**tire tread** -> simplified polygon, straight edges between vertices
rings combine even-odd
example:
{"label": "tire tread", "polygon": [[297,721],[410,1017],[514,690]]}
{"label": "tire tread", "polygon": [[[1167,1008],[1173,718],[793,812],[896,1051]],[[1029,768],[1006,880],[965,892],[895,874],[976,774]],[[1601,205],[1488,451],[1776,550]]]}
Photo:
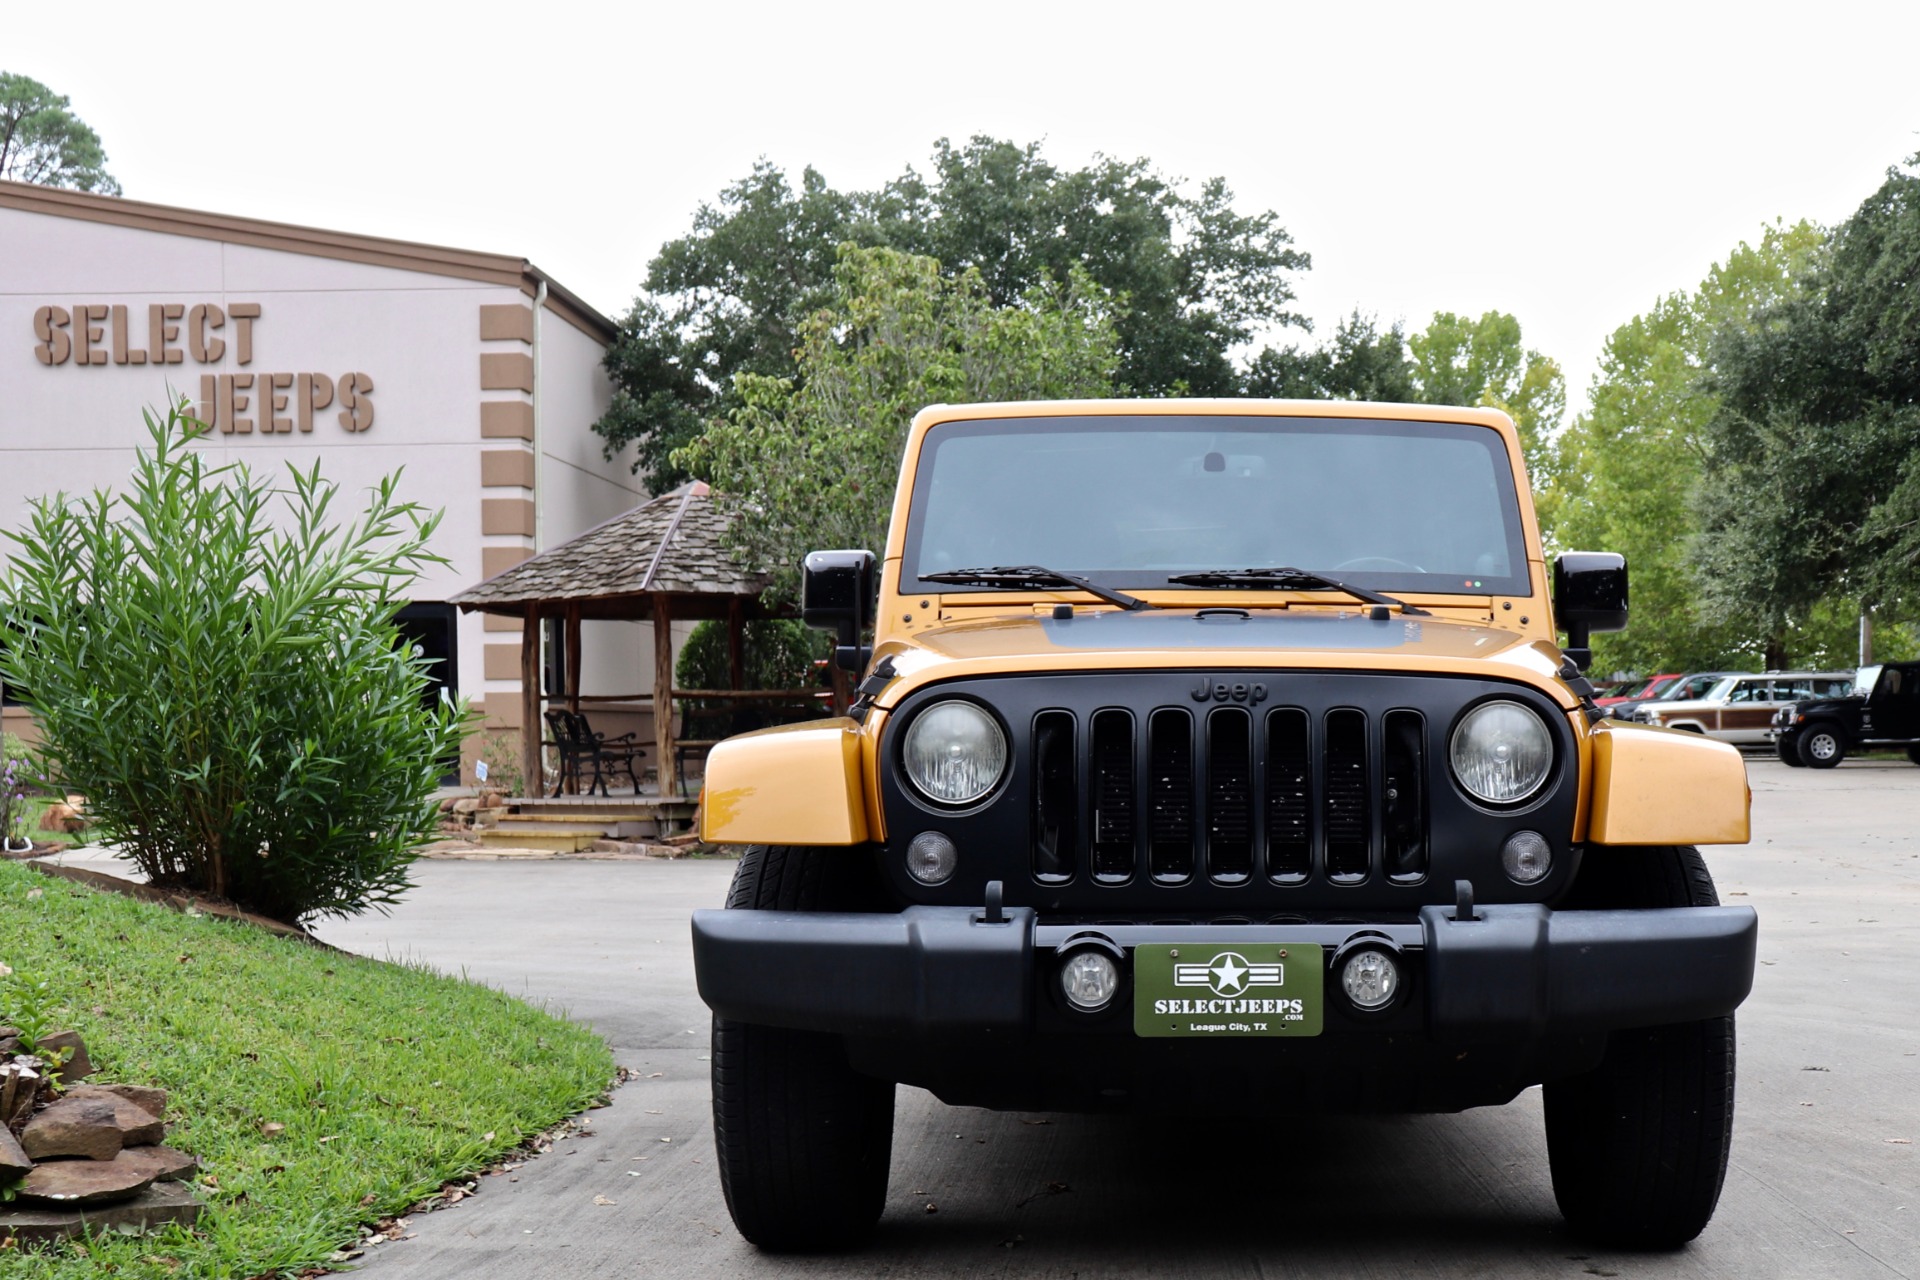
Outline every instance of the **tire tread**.
{"label": "tire tread", "polygon": [[[715,1147],[724,1197],[737,1228],[751,1242],[769,1252],[845,1248],[866,1238],[884,1207],[893,1129],[894,1085],[853,1072],[837,1036],[713,1019],[712,1064]],[[752,845],[745,850],[725,903],[729,909],[828,910],[850,907],[858,901],[858,860],[846,851]]]}
{"label": "tire tread", "polygon": [[[1734,1098],[1735,1030],[1731,1015],[1686,1023],[1614,1032],[1601,1066],[1581,1076],[1549,1083],[1545,1091],[1546,1123],[1554,1192],[1563,1214],[1578,1235],[1615,1247],[1673,1249],[1696,1237],[1711,1218],[1721,1192],[1730,1149]],[[1718,897],[1703,858],[1692,847],[1591,849],[1569,905],[1590,908],[1644,908],[1718,905]]]}

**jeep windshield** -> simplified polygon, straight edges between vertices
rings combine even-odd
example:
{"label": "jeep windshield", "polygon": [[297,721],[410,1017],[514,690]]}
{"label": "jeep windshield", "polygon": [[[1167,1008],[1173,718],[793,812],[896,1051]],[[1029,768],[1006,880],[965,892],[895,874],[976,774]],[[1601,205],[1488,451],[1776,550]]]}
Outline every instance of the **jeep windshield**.
{"label": "jeep windshield", "polygon": [[939,425],[922,442],[906,536],[902,590],[955,592],[969,587],[930,578],[959,566],[1040,564],[1116,589],[1180,589],[1180,576],[1294,567],[1369,589],[1433,594],[1526,595],[1530,588],[1517,496],[1504,444],[1496,431],[1471,425],[1385,420],[1204,416],[1086,416],[964,421]]}

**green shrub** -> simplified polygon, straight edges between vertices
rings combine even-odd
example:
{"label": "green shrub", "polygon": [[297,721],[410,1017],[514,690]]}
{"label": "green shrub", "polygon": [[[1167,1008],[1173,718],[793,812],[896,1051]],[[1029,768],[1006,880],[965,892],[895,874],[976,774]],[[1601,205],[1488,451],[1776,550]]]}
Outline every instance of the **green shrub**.
{"label": "green shrub", "polygon": [[[817,684],[813,662],[827,655],[827,635],[792,619],[761,619],[745,623],[742,646],[743,689],[808,690]],[[675,685],[688,689],[727,689],[731,681],[727,623],[709,619],[694,626],[676,663]],[[710,727],[717,737],[817,714],[811,705],[780,704],[775,706],[735,708],[724,724],[702,726],[703,735]],[[711,699],[690,699],[685,709],[696,715],[716,716],[725,706]]]}
{"label": "green shrub", "polygon": [[343,914],[394,901],[409,884],[408,865],[436,826],[435,790],[442,760],[457,749],[464,706],[422,707],[425,662],[401,641],[393,619],[421,565],[440,562],[426,547],[439,517],[395,498],[398,474],[382,479],[356,520],[330,524],[336,489],[313,468],[289,467],[286,487],[274,488],[243,466],[211,466],[193,443],[204,430],[179,404],[162,419],[146,415],[153,447],[140,449],[127,493],[37,500],[26,532],[15,533],[11,576],[0,588],[16,635],[0,657],[0,675],[40,720],[39,766],[57,788],[85,793],[97,838],[120,847],[153,883],[208,893],[280,920]]}

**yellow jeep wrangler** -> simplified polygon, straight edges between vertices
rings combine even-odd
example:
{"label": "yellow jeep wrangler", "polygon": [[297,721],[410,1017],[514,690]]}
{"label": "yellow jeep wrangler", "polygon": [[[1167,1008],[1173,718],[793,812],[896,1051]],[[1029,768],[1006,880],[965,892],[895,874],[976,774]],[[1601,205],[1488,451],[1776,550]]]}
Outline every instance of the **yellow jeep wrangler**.
{"label": "yellow jeep wrangler", "polygon": [[804,616],[837,634],[836,661],[864,674],[850,716],[731,738],[708,761],[703,837],[745,849],[725,908],[693,916],[699,992],[713,1010],[713,1099],[721,1184],[740,1232],[768,1250],[849,1245],[871,1230],[885,1202],[895,1083],[917,1084],[956,1106],[1209,1114],[1460,1111],[1543,1085],[1548,1153],[1557,1203],[1579,1233],[1606,1244],[1676,1248],[1712,1216],[1726,1169],[1734,1086],[1733,1012],[1751,988],[1757,924],[1751,908],[1721,907],[1696,844],[1747,841],[1749,793],[1739,753],[1722,743],[1604,718],[1583,675],[1590,632],[1626,625],[1627,569],[1618,555],[1567,553],[1547,572],[1514,426],[1496,410],[1307,402],[1109,401],[930,407],[911,426],[885,552],[819,551],[805,561]]}

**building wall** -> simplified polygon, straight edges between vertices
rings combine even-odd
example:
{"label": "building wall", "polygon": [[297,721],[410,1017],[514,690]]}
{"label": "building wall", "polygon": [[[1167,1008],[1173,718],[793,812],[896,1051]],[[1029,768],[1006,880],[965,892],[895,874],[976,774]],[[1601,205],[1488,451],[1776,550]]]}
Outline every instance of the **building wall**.
{"label": "building wall", "polygon": [[[539,417],[544,465],[533,466],[533,302],[517,283],[470,278],[0,206],[0,527],[18,527],[34,497],[120,486],[147,437],[141,414],[184,394],[217,429],[198,446],[214,459],[266,471],[314,464],[342,490],[336,508],[343,519],[358,510],[363,492],[397,469],[401,497],[444,512],[433,546],[449,563],[429,569],[412,593],[420,601],[440,601],[532,553],[537,532],[550,547],[643,499],[628,456],[606,460],[591,427],[610,399],[601,341],[551,304],[539,324]],[[467,614],[458,620],[460,685],[500,727],[519,727],[518,632]],[[591,640],[590,678],[627,690],[636,671],[652,672],[650,649],[633,627]],[[490,648],[512,642],[512,678],[491,679],[501,656]],[[7,709],[6,729],[27,729],[18,709]]]}

